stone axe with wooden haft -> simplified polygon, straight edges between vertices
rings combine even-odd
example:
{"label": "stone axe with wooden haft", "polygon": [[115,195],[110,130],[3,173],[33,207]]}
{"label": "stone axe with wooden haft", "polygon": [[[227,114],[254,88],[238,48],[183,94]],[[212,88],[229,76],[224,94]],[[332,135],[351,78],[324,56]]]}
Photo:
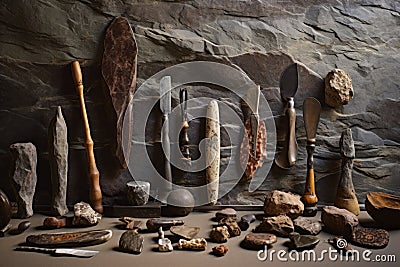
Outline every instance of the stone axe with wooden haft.
{"label": "stone axe with wooden haft", "polygon": [[353,141],[351,129],[347,129],[342,132],[340,140],[340,151],[342,159],[342,167],[340,179],[334,204],[336,207],[343,208],[355,214],[355,215],[359,215],[360,211],[358,201],[356,196],[352,179],[352,175],[353,161],[355,154],[354,141]]}
{"label": "stone axe with wooden haft", "polygon": [[90,188],[90,199],[92,207],[98,212],[101,213],[103,212],[102,199],[102,194],[99,181],[99,172],[96,165],[94,153],[93,148],[94,144],[91,137],[89,125],[88,118],[85,106],[84,96],[83,91],[84,89],[82,79],[82,75],[80,65],[78,61],[74,61],[72,64],[72,72],[74,80],[80,99],[80,103],[82,116],[86,139],[85,140],[85,144],[88,160],[88,172]]}

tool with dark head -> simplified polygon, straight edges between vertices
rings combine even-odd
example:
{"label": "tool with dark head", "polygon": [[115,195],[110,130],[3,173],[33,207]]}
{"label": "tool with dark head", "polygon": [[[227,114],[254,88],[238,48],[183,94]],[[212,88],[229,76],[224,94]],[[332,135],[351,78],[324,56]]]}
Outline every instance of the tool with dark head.
{"label": "tool with dark head", "polygon": [[298,148],[296,138],[295,128],[296,118],[296,112],[294,106],[294,95],[296,94],[298,87],[298,68],[297,63],[294,63],[285,69],[281,76],[280,82],[280,86],[281,96],[284,101],[287,101],[287,108],[285,114],[288,132],[287,132],[283,149],[275,160],[276,165],[281,168],[286,169],[291,167],[295,165],[297,160]]}
{"label": "tool with dark head", "polygon": [[189,126],[188,122],[187,107],[188,94],[186,88],[182,88],[180,91],[180,104],[181,108],[182,124],[182,131],[180,135],[180,149],[185,159],[189,160],[191,159],[190,154],[189,140],[188,131]]}
{"label": "tool with dark head", "polygon": [[167,195],[172,189],[172,173],[169,158],[170,160],[170,150],[169,127],[169,122],[168,117],[171,111],[171,76],[163,76],[160,81],[160,108],[163,115],[162,138],[162,146],[164,153],[165,177],[166,181],[171,182],[167,185],[166,192],[162,192]]}
{"label": "tool with dark head", "polygon": [[303,114],[306,131],[307,141],[307,174],[305,188],[304,193],[301,199],[305,206],[304,215],[313,216],[316,214],[316,205],[318,201],[315,190],[315,181],[314,177],[313,156],[315,148],[316,140],[316,133],[318,126],[320,115],[321,109],[321,105],[319,101],[315,98],[309,97],[304,100],[303,107]]}

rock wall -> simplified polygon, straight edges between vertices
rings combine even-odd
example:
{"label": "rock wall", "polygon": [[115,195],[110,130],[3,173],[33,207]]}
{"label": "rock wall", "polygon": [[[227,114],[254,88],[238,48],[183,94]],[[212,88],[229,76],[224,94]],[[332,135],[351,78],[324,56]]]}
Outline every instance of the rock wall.
{"label": "rock wall", "polygon": [[[400,192],[400,122],[397,117],[400,110],[400,2],[390,0],[326,1],[252,1],[248,0],[132,1],[89,0],[85,1],[53,0],[35,1],[7,0],[0,2],[0,133],[0,187],[11,197],[9,174],[10,165],[9,146],[16,142],[33,142],[38,149],[38,179],[35,204],[49,204],[51,189],[47,141],[47,127],[58,105],[62,106],[68,128],[69,156],[68,204],[87,199],[86,156],[83,145],[84,135],[80,115],[78,97],[72,81],[70,62],[78,58],[83,68],[86,101],[105,203],[125,203],[125,183],[132,178],[126,171],[119,174],[118,163],[114,156],[116,119],[100,70],[105,30],[115,16],[123,16],[129,19],[138,44],[138,85],[161,69],[182,62],[197,60],[209,60],[233,64],[241,68],[261,87],[274,115],[277,128],[277,152],[281,149],[284,133],[282,118],[284,106],[279,93],[279,77],[283,69],[293,61],[300,62],[300,86],[295,99],[297,115],[297,138],[299,145],[299,161],[295,167],[285,172],[273,167],[263,185],[255,193],[248,193],[245,186],[239,186],[223,199],[220,203],[262,203],[266,189],[283,189],[302,193],[305,180],[305,133],[302,116],[302,102],[305,97],[314,96],[323,101],[323,78],[333,68],[342,68],[352,77],[355,97],[348,105],[334,109],[324,106],[318,130],[315,164],[318,194],[322,202],[332,202],[340,172],[339,138],[343,128],[352,127],[356,148],[353,176],[358,199],[363,202],[367,191]],[[189,93],[191,98],[205,94],[231,103],[242,117],[239,99],[229,99],[229,94],[212,88],[194,86]],[[148,143],[154,148],[150,152],[157,165],[158,158],[159,137],[149,134]],[[190,137],[196,143],[201,137],[197,133],[205,125],[200,121],[192,121]],[[175,97],[173,103],[179,103]]]}

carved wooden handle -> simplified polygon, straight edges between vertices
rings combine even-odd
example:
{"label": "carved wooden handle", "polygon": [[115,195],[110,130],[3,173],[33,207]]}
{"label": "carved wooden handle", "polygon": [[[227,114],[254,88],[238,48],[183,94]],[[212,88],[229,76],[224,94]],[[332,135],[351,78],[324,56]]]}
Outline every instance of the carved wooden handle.
{"label": "carved wooden handle", "polygon": [[314,175],[313,160],[313,156],[315,148],[315,142],[308,140],[307,143],[307,174],[305,188],[304,193],[301,199],[305,206],[308,207],[313,207],[317,204],[318,200],[318,199],[315,192],[315,182]]}
{"label": "carved wooden handle", "polygon": [[286,111],[286,116],[288,119],[288,129],[289,131],[287,137],[287,152],[288,162],[290,167],[295,165],[297,160],[298,148],[296,138],[295,128],[296,118],[296,112],[294,106],[293,99],[291,102],[289,99],[289,105],[287,110]]}
{"label": "carved wooden handle", "polygon": [[88,171],[89,173],[90,199],[93,209],[100,213],[104,212],[103,211],[102,200],[102,193],[100,188],[99,179],[99,172],[96,165],[93,148],[93,141],[91,137],[88,119],[84,101],[83,88],[82,75],[80,65],[78,61],[74,61],[72,64],[72,70],[73,76],[80,99],[81,110],[83,121],[86,138],[85,141],[86,152],[87,152],[89,166]]}
{"label": "carved wooden handle", "polygon": [[[170,156],[170,150],[169,129],[169,122],[168,115],[163,115],[162,139],[162,146],[164,153],[165,176],[166,180],[172,183],[172,175],[170,161],[169,162]],[[166,189],[168,190],[172,190],[172,184],[168,184]]]}

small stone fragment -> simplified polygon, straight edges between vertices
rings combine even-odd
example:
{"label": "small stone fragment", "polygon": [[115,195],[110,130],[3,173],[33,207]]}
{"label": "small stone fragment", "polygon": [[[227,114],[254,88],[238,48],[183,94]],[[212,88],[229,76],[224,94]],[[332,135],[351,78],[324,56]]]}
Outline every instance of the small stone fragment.
{"label": "small stone fragment", "polygon": [[217,221],[221,221],[219,220],[226,218],[231,218],[235,220],[236,220],[237,214],[236,210],[235,210],[232,208],[226,208],[221,210],[217,212],[216,211],[215,217]]}
{"label": "small stone fragment", "polygon": [[319,234],[322,229],[322,225],[320,222],[311,220],[312,219],[305,218],[303,217],[299,217],[294,220],[293,221],[295,229],[295,231],[301,234],[306,235],[315,235]]}
{"label": "small stone fragment", "polygon": [[80,202],[74,205],[74,217],[72,223],[72,225],[79,226],[88,226],[95,225],[100,221],[102,216],[91,208],[91,207],[88,203],[82,202]]}
{"label": "small stone fragment", "polygon": [[150,219],[146,221],[146,226],[149,231],[153,231],[156,232],[161,226],[164,230],[168,230],[173,226],[177,226],[185,224],[183,220],[179,220],[161,219]]}
{"label": "small stone fragment", "polygon": [[294,231],[294,226],[292,221],[288,216],[284,215],[278,215],[280,216],[272,217],[268,217],[263,220],[254,230],[254,232],[259,233],[273,233],[279,236],[286,237],[288,237],[289,234]]}
{"label": "small stone fragment", "polygon": [[139,206],[141,206],[147,204],[149,198],[150,190],[150,184],[149,182],[141,181],[132,181],[127,183],[127,190],[128,188],[127,195],[128,201],[130,205]]}
{"label": "small stone fragment", "polygon": [[142,225],[142,221],[135,220],[134,218],[130,217],[123,217],[119,219],[119,220],[125,224],[124,227],[125,229],[130,230],[136,229],[140,227]]}
{"label": "small stone fragment", "polygon": [[354,227],[350,233],[346,233],[345,236],[348,240],[355,245],[360,246],[366,248],[378,249],[386,247],[388,245],[390,236],[389,237],[389,232],[383,229],[368,228],[358,227]]}
{"label": "small stone fragment", "polygon": [[264,213],[269,216],[286,215],[293,219],[296,218],[302,214],[304,210],[304,205],[300,199],[300,196],[289,192],[287,193],[282,191],[274,190],[267,193],[264,204]]}
{"label": "small stone fragment", "polygon": [[343,235],[345,232],[345,227],[347,224],[353,227],[358,226],[358,219],[356,215],[345,209],[341,209],[333,206],[325,206],[322,211],[321,216],[322,223],[324,224],[324,230],[332,234],[337,235]]}
{"label": "small stone fragment", "polygon": [[272,244],[276,242],[278,240],[277,239],[276,235],[267,233],[250,233],[245,236],[245,237],[241,244],[242,247],[251,250],[257,250],[264,249],[264,247]]}
{"label": "small stone fragment", "polygon": [[10,151],[12,159],[12,179],[11,184],[14,192],[18,207],[17,218],[27,218],[32,216],[33,214],[32,204],[37,180],[37,175],[36,171],[37,163],[37,156],[36,147],[31,143],[16,143],[10,146]]}
{"label": "small stone fragment", "polygon": [[226,217],[226,218],[221,219],[218,223],[219,226],[223,226],[223,225],[227,226],[229,233],[231,237],[238,236],[241,234],[241,231],[239,226],[235,219],[234,219],[230,217]]}
{"label": "small stone fragment", "polygon": [[316,237],[311,235],[301,235],[298,233],[294,232],[289,234],[289,239],[291,240],[294,247],[292,248],[300,250],[306,249],[310,249],[314,247],[318,244],[320,240]]}
{"label": "small stone fragment", "polygon": [[183,239],[180,239],[178,243],[178,249],[184,249],[197,251],[201,251],[206,249],[207,243],[205,239],[203,238],[199,238],[195,239],[192,239],[188,241]]}
{"label": "small stone fragment", "polygon": [[349,75],[344,71],[340,69],[334,69],[328,73],[325,79],[325,103],[332,107],[337,107],[342,105],[346,105],[354,96],[354,92],[351,79]]}
{"label": "small stone fragment", "polygon": [[119,242],[119,248],[124,251],[133,253],[137,254],[141,253],[143,249],[144,237],[137,232],[137,230],[128,230],[122,234],[120,239]]}
{"label": "small stone fragment", "polygon": [[67,218],[65,217],[46,217],[43,223],[44,228],[49,229],[57,229],[62,228],[67,226]]}
{"label": "small stone fragment", "polygon": [[23,221],[20,223],[19,224],[17,228],[19,234],[22,233],[28,229],[31,225],[32,224],[28,221]]}
{"label": "small stone fragment", "polygon": [[240,221],[238,223],[239,226],[242,231],[246,231],[250,226],[250,224],[256,220],[256,218],[254,214],[249,214],[242,216]]}
{"label": "small stone fragment", "polygon": [[68,157],[67,126],[61,111],[61,107],[58,106],[55,116],[50,123],[48,130],[49,157],[49,161],[51,172],[52,194],[52,212],[56,215],[60,216],[65,215],[69,211],[66,204],[67,188]]}
{"label": "small stone fragment", "polygon": [[230,236],[227,226],[220,226],[213,228],[210,233],[210,239],[214,242],[219,243],[223,243],[227,241]]}
{"label": "small stone fragment", "polygon": [[200,227],[191,227],[183,225],[181,226],[173,226],[170,228],[170,232],[173,234],[189,240],[195,238],[198,233],[199,233],[200,229]]}
{"label": "small stone fragment", "polygon": [[220,257],[225,256],[228,251],[228,247],[225,245],[219,245],[212,248],[212,253],[216,256]]}

